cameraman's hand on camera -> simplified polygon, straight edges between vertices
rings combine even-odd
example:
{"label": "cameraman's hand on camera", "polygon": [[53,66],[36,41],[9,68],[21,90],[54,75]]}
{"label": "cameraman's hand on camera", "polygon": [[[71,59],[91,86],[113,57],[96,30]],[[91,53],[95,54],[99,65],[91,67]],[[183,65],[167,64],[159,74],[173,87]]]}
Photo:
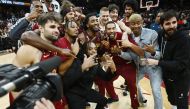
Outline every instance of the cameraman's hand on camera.
{"label": "cameraman's hand on camera", "polygon": [[34,108],[35,109],[55,109],[55,108],[52,102],[44,98],[43,97],[40,101],[36,101]]}
{"label": "cameraman's hand on camera", "polygon": [[150,65],[154,66],[157,65],[158,65],[159,61],[159,60],[152,59],[148,58],[147,60],[147,64]]}
{"label": "cameraman's hand on camera", "polygon": [[82,66],[82,71],[88,71],[89,69],[90,68],[98,64],[96,61],[96,55],[98,54],[93,54],[95,55],[91,55],[91,56],[87,58],[86,54],[85,56],[84,54],[84,60]]}
{"label": "cameraman's hand on camera", "polygon": [[71,48],[74,54],[77,55],[79,51],[80,47],[79,48],[78,38],[76,38],[75,43],[71,45]]}

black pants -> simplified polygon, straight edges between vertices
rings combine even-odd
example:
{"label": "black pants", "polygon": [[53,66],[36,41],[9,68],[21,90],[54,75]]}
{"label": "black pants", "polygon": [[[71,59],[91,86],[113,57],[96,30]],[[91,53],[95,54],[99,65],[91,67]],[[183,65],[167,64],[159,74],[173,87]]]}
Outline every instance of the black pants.
{"label": "black pants", "polygon": [[189,76],[187,76],[176,80],[174,80],[167,78],[163,78],[166,88],[166,90],[168,97],[169,102],[173,105],[176,105],[177,107],[177,109],[188,109],[188,97],[189,87],[190,83]]}
{"label": "black pants", "polygon": [[86,109],[86,103],[88,102],[92,102],[97,103],[96,108],[97,109],[104,109],[104,106],[108,105],[107,104],[107,99],[98,92],[92,89],[90,90],[89,90],[87,94],[85,95],[87,96],[82,96],[78,94],[74,93],[70,92],[72,93],[67,93],[66,96],[69,107],[69,109]]}

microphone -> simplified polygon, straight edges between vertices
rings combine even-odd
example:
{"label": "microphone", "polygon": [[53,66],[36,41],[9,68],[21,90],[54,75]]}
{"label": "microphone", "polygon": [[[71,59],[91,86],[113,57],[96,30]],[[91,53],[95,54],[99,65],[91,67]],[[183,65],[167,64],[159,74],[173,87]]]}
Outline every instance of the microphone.
{"label": "microphone", "polygon": [[13,81],[6,84],[0,87],[0,97],[4,96],[4,95],[13,90],[14,90],[18,91],[22,89],[26,86],[28,85],[28,81],[30,84],[30,81],[36,78],[40,78],[44,76],[50,72],[54,69],[58,67],[62,62],[60,57],[58,56],[54,56],[54,57],[49,59],[33,65],[33,66],[30,67],[26,69],[24,69],[24,74],[20,77],[15,80],[13,80]]}

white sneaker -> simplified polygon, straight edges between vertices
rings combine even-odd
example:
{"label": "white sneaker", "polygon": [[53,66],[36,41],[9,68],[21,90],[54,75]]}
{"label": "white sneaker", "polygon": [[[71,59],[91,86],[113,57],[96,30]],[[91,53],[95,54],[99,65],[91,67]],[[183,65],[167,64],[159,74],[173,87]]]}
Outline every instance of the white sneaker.
{"label": "white sneaker", "polygon": [[170,109],[177,109],[177,106],[176,105],[172,105],[172,108]]}

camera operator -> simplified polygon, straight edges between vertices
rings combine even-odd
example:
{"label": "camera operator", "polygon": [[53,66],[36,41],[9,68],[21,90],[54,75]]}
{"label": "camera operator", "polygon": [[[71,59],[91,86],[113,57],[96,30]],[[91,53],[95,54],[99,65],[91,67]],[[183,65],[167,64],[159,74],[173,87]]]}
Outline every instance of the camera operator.
{"label": "camera operator", "polygon": [[[40,50],[36,48],[35,47],[30,45],[24,44],[24,45],[20,47],[14,60],[13,59],[13,64],[17,66],[18,67],[27,67],[33,64],[40,62],[41,60],[45,60],[56,55],[58,53],[44,50]],[[39,25],[40,37],[45,41],[51,44],[52,43],[56,41],[57,41],[58,38],[60,33],[58,29],[59,28],[60,20],[61,18],[59,14],[54,12],[49,12],[51,13],[45,13],[40,16],[39,15],[38,21]],[[56,109],[63,109],[63,106],[58,104],[56,104]],[[14,98],[16,97],[15,95]]]}

